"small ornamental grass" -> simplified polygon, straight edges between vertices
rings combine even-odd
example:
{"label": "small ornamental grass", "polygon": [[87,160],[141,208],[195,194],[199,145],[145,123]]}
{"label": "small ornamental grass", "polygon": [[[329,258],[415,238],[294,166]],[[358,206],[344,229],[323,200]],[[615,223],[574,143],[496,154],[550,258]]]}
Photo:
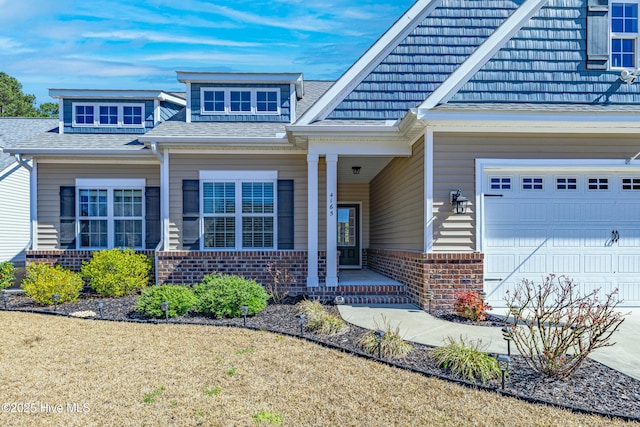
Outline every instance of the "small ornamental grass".
{"label": "small ornamental grass", "polygon": [[0,290],[8,288],[14,283],[15,277],[15,268],[13,263],[8,261],[3,261],[5,262],[0,262]]}
{"label": "small ornamental grass", "polygon": [[252,316],[262,311],[266,307],[269,295],[262,285],[253,280],[247,279],[243,277],[231,275],[223,275],[215,273],[205,276],[201,284],[194,286],[194,289],[197,299],[195,306],[196,311],[215,318],[225,318],[242,317],[240,306],[248,306],[248,315]]}
{"label": "small ornamental grass", "polygon": [[307,319],[306,322],[306,328],[311,331],[324,335],[334,335],[345,332],[348,328],[345,322],[339,317],[327,312],[320,302],[305,300],[298,303],[298,313],[305,314]]}
{"label": "small ornamental grass", "polygon": [[454,293],[455,300],[454,307],[457,314],[465,318],[475,321],[482,321],[487,319],[486,311],[493,309],[489,304],[485,303],[478,293],[473,291],[459,291]]}
{"label": "small ornamental grass", "polygon": [[479,381],[484,384],[497,378],[501,373],[497,360],[486,353],[482,344],[481,340],[474,341],[472,340],[467,341],[462,337],[457,341],[451,337],[447,337],[447,345],[433,349],[431,355],[438,365],[456,375],[472,382]]}
{"label": "small ornamental grass", "polygon": [[[399,326],[393,328],[388,320],[384,316],[382,317],[383,325],[381,328],[375,321],[376,330],[383,330],[385,334],[380,344],[380,353],[382,357],[389,358],[396,358],[403,359],[413,351],[412,345],[404,340],[401,336],[399,330]],[[361,336],[357,343],[368,353],[378,355],[378,341],[374,330],[370,330]]]}
{"label": "small ornamental grass", "polygon": [[26,276],[23,281],[21,286],[24,291],[26,296],[32,298],[36,303],[44,305],[49,305],[53,304],[53,295],[56,294],[60,295],[59,303],[68,302],[73,302],[77,300],[80,292],[84,285],[82,278],[78,273],[65,269],[58,265],[52,266],[42,263],[35,263],[29,265],[26,269]]}
{"label": "small ornamental grass", "polygon": [[175,285],[167,284],[147,288],[143,290],[136,303],[136,311],[140,312],[148,317],[159,318],[164,318],[165,314],[160,305],[164,302],[169,302],[167,314],[170,318],[184,315],[192,309],[196,302],[196,297],[194,291],[189,287],[181,285]]}
{"label": "small ornamental grass", "polygon": [[148,283],[151,266],[151,261],[146,255],[137,253],[132,249],[127,248],[123,249],[115,248],[114,249],[97,251],[89,262],[84,261],[81,270],[82,275],[93,289],[100,294],[109,297],[119,297],[146,287]]}

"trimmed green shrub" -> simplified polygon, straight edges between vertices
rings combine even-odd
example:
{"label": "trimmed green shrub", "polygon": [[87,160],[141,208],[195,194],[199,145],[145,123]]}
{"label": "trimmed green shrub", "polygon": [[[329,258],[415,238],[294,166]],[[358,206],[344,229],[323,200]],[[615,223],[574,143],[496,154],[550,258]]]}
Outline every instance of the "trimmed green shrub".
{"label": "trimmed green shrub", "polygon": [[194,289],[197,299],[195,307],[196,311],[215,318],[232,317],[238,317],[242,316],[240,306],[248,306],[248,315],[254,315],[260,312],[266,307],[269,296],[264,287],[253,280],[247,279],[243,277],[232,275],[222,275],[215,273],[204,277],[201,284],[194,286]]}
{"label": "trimmed green shrub", "polygon": [[0,263],[0,290],[10,287],[13,283],[15,279],[15,268],[12,262],[6,261]]}
{"label": "trimmed green shrub", "polygon": [[196,297],[194,291],[189,287],[181,285],[177,285],[165,284],[167,285],[154,286],[144,289],[138,298],[136,304],[136,311],[140,312],[149,317],[160,318],[166,317],[160,306],[161,303],[165,301],[169,303],[167,314],[171,318],[184,315],[193,307],[196,301]]}
{"label": "trimmed green shrub", "polygon": [[474,381],[479,380],[484,384],[493,379],[497,378],[501,373],[497,360],[484,352],[481,340],[466,342],[461,336],[459,342],[448,336],[448,344],[434,349],[431,354],[438,365],[469,381]]}
{"label": "trimmed green shrub", "polygon": [[325,335],[333,335],[345,332],[348,328],[343,319],[327,312],[320,302],[305,300],[297,304],[299,314],[300,313],[305,314],[307,318],[306,323],[307,329]]}
{"label": "trimmed green shrub", "polygon": [[58,265],[54,267],[43,263],[35,263],[29,265],[26,269],[27,274],[23,281],[21,286],[24,290],[26,296],[31,298],[38,303],[44,305],[49,305],[53,304],[53,294],[60,294],[60,303],[67,302],[73,302],[78,299],[80,291],[84,285],[81,275],[70,270],[64,269]]}
{"label": "trimmed green shrub", "polygon": [[87,280],[89,285],[101,295],[112,297],[122,296],[146,287],[148,283],[151,266],[151,261],[146,255],[137,253],[132,249],[127,248],[123,249],[113,249],[94,252],[92,259],[88,262],[84,261],[81,270],[82,276]]}
{"label": "trimmed green shrub", "polygon": [[[385,332],[380,345],[380,352],[382,357],[391,358],[404,358],[413,351],[412,345],[404,340],[400,334],[399,329],[399,325],[392,329],[390,322],[383,316],[383,325],[381,328],[375,321],[376,329]],[[378,355],[378,341],[374,330],[370,330],[361,336],[358,343],[367,353]]]}

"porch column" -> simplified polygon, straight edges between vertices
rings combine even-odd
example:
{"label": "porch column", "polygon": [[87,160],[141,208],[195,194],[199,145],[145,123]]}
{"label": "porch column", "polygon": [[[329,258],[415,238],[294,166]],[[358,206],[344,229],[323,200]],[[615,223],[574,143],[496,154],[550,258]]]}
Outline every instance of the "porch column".
{"label": "porch column", "polygon": [[337,166],[338,156],[334,154],[327,154],[326,158],[327,208],[326,262],[326,286],[338,286],[337,267]]}
{"label": "porch column", "polygon": [[169,219],[169,211],[170,207],[169,194],[169,150],[165,149],[163,153],[163,158],[164,160],[161,164],[161,211],[162,231],[161,236],[163,244],[161,249],[167,252],[170,248],[169,236],[170,234]]}
{"label": "porch column", "polygon": [[35,157],[32,161],[30,176],[30,223],[31,245],[30,249],[34,250],[38,250],[38,200],[37,196],[38,192],[38,165]]}
{"label": "porch column", "polygon": [[319,282],[318,271],[318,164],[319,156],[316,154],[310,154],[307,156],[308,168],[308,187],[307,191],[308,197],[308,242],[307,246],[308,250],[308,266],[307,287],[317,287]]}

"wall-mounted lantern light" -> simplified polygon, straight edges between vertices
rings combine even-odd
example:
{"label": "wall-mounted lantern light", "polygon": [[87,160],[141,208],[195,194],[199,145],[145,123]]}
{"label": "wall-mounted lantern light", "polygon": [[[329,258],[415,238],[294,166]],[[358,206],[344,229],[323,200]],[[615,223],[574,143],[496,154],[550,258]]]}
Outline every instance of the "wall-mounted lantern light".
{"label": "wall-mounted lantern light", "polygon": [[359,175],[361,170],[361,167],[359,166],[353,166],[352,169],[353,174],[355,175]]}
{"label": "wall-mounted lantern light", "polygon": [[468,199],[461,195],[461,190],[450,191],[450,202],[452,206],[452,209],[455,214],[465,214],[467,209]]}

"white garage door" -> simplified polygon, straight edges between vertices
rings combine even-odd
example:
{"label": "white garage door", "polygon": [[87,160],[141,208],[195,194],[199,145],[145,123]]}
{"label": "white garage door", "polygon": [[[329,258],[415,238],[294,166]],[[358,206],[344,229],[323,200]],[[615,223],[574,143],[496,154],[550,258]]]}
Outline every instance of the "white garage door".
{"label": "white garage door", "polygon": [[483,186],[484,228],[482,248],[485,254],[485,289],[488,301],[496,307],[504,307],[505,291],[525,278],[539,282],[548,274],[565,275],[578,282],[583,293],[599,288],[606,294],[618,288],[625,306],[640,306],[640,172],[630,174],[603,169],[594,172],[566,169],[561,173],[536,169],[507,170],[501,169],[485,170]]}

